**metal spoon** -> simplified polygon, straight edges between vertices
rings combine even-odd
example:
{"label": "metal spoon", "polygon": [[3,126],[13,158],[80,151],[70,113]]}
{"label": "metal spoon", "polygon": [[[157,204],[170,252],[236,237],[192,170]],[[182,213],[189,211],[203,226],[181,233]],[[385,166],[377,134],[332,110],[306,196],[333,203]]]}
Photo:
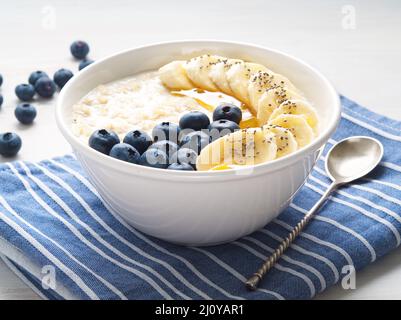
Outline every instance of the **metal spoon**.
{"label": "metal spoon", "polygon": [[373,138],[362,136],[348,137],[334,145],[327,155],[325,165],[326,171],[332,182],[331,184],[319,200],[281,243],[271,256],[266,260],[257,272],[246,281],[246,287],[250,290],[256,290],[259,283],[267,272],[274,266],[277,261],[314,216],[331,193],[340,186],[360,178],[364,176],[374,169],[380,161],[383,155],[383,146],[379,141]]}

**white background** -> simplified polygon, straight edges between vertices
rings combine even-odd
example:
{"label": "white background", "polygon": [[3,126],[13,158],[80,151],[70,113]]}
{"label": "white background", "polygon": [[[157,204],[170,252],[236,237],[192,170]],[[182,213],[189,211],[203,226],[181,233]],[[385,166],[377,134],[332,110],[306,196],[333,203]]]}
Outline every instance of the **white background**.
{"label": "white background", "polygon": [[[37,100],[38,117],[33,126],[19,126],[13,115],[13,111],[17,102],[13,92],[16,85],[26,81],[30,72],[40,68],[52,75],[58,68],[67,67],[76,72],[78,64],[69,55],[69,45],[73,40],[82,39],[91,44],[91,58],[97,59],[124,49],[153,42],[195,38],[208,38],[246,41],[279,49],[303,59],[321,70],[334,84],[339,92],[379,113],[401,120],[400,88],[401,84],[401,2],[396,0],[377,1],[303,0],[292,1],[248,0],[244,1],[226,0],[159,0],[133,1],[113,0],[57,1],[16,0],[0,2],[0,72],[5,80],[1,89],[5,102],[0,113],[0,131],[17,131],[23,139],[23,148],[19,155],[18,160],[38,160],[67,153],[71,150],[56,129],[53,114],[55,99],[46,102]],[[357,274],[357,289],[345,291],[339,286],[329,289],[317,298],[356,299],[401,299],[401,250],[399,249]],[[38,298],[0,262],[0,298]],[[345,16],[349,9],[355,10],[355,29],[344,28]]]}

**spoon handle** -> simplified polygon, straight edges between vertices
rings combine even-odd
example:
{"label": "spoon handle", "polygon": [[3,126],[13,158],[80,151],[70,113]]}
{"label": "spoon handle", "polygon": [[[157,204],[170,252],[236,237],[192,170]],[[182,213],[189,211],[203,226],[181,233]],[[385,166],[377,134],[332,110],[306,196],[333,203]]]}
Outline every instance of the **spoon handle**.
{"label": "spoon handle", "polygon": [[273,267],[285,251],[302,231],[308,223],[314,216],[322,205],[326,200],[333,190],[335,190],[338,185],[337,183],[333,182],[328,188],[319,200],[310,210],[304,217],[293,229],[286,238],[282,241],[278,247],[267,259],[259,269],[259,270],[252,275],[245,283],[247,288],[252,291],[257,289],[259,283],[263,278],[268,271]]}

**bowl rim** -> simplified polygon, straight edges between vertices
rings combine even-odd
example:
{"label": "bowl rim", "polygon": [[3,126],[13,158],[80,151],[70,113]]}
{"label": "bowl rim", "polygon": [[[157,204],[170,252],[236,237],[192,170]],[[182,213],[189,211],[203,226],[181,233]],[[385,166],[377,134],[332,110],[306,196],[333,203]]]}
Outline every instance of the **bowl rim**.
{"label": "bowl rim", "polygon": [[[326,143],[337,127],[341,117],[341,104],[339,95],[329,80],[319,71],[304,61],[284,52],[264,46],[254,44],[245,42],[207,39],[189,39],[187,40],[178,40],[158,42],[143,45],[123,50],[105,57],[96,61],[74,76],[64,87],[61,91],[57,101],[55,113],[57,126],[65,138],[73,148],[74,151],[79,151],[97,162],[100,162],[107,167],[134,175],[141,175],[156,179],[185,180],[206,180],[242,179],[252,177],[264,173],[276,171],[288,166],[309,154],[319,149]],[[69,93],[69,88],[84,75],[104,62],[110,59],[115,59],[132,51],[166,45],[180,45],[190,43],[197,44],[201,47],[204,44],[216,44],[237,45],[250,47],[261,50],[266,50],[293,60],[307,68],[319,78],[327,88],[333,101],[334,109],[327,125],[311,143],[295,152],[281,158],[247,167],[240,167],[228,170],[214,171],[185,171],[161,169],[134,164],[122,161],[101,153],[91,148],[76,137],[72,132],[65,120],[62,113],[65,96]]]}

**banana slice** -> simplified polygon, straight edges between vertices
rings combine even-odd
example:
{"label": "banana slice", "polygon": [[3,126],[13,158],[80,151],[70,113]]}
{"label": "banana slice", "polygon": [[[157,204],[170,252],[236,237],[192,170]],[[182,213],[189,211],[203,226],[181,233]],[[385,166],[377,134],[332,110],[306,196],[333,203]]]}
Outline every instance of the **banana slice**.
{"label": "banana slice", "polygon": [[269,132],[274,134],[276,142],[277,148],[277,156],[275,157],[279,158],[296,151],[298,149],[298,145],[293,135],[290,130],[276,125],[266,125],[261,128],[266,132]]}
{"label": "banana slice", "polygon": [[187,73],[188,78],[199,88],[211,91],[218,91],[218,88],[210,78],[209,73],[211,66],[225,59],[222,57],[206,54],[191,59],[187,61],[184,65],[184,67]]}
{"label": "banana slice", "polygon": [[276,125],[290,130],[294,137],[297,143],[299,148],[300,148],[310,143],[314,138],[314,132],[305,119],[305,117],[301,115],[282,114],[277,117],[271,120],[267,123],[271,125]]}
{"label": "banana slice", "polygon": [[275,142],[275,138],[273,133],[265,131],[260,128],[251,128],[237,131],[233,133],[220,138],[206,146],[201,152],[197,159],[196,166],[199,171],[209,170],[224,165],[230,167],[233,165],[247,166],[261,163],[275,159],[277,152],[277,146]]}
{"label": "banana slice", "polygon": [[[241,60],[236,62],[227,70],[226,74],[229,85],[234,94],[234,96],[248,106],[250,106],[250,103],[248,91],[248,84],[251,77],[254,73],[267,70],[267,68],[259,64],[253,63],[247,63]],[[255,111],[254,109],[250,111]]]}
{"label": "banana slice", "polygon": [[265,71],[260,71],[252,75],[249,82],[248,89],[249,98],[250,106],[254,111],[256,115],[258,111],[259,102],[261,98],[264,93],[272,88],[281,88],[285,87],[293,91],[297,90],[289,80],[285,77],[279,74],[274,73],[270,70]]}
{"label": "banana slice", "polygon": [[280,106],[280,104],[287,100],[293,99],[296,100],[304,100],[304,98],[299,94],[292,90],[290,90],[285,87],[273,87],[263,93],[258,102],[257,113],[257,118],[262,125],[267,123],[270,117],[274,110]]}
{"label": "banana slice", "polygon": [[274,79],[273,72],[269,71],[260,71],[255,73],[251,76],[248,84],[249,106],[252,110],[254,114],[257,114],[258,108],[258,102],[264,92],[269,89],[273,86],[272,80]]}
{"label": "banana slice", "polygon": [[187,76],[186,70],[183,67],[185,61],[174,61],[165,65],[159,69],[159,76],[163,84],[170,89],[175,90],[186,90],[193,89],[194,85]]}
{"label": "banana slice", "polygon": [[315,110],[310,104],[303,100],[289,100],[284,102],[276,109],[272,112],[270,119],[272,120],[283,114],[302,115],[313,130],[316,135],[318,131],[318,118]]}
{"label": "banana slice", "polygon": [[226,73],[229,70],[233,64],[237,62],[241,62],[241,60],[235,59],[224,59],[214,64],[210,67],[209,76],[210,78],[219,89],[224,93],[228,95],[233,96],[234,94],[229,84]]}

